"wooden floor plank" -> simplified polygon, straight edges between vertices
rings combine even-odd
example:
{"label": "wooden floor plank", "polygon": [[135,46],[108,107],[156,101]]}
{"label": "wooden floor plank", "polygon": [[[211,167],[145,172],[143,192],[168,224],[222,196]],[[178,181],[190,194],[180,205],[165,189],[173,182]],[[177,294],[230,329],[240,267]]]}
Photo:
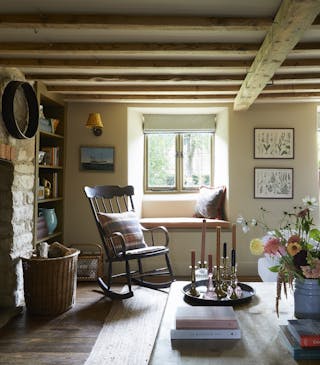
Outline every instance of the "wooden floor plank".
{"label": "wooden floor plank", "polygon": [[111,308],[112,301],[99,293],[94,292],[93,289],[98,289],[96,283],[78,283],[76,304],[68,311],[56,317],[51,317],[31,316],[25,311],[20,315],[11,320],[6,326],[0,329],[0,365],[79,365],[84,364],[90,353],[107,315]]}

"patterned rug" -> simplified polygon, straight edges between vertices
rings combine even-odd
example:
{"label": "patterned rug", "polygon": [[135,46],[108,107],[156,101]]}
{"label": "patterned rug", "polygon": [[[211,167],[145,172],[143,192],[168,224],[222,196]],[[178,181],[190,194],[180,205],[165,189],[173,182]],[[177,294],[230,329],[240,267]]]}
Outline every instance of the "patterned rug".
{"label": "patterned rug", "polygon": [[114,301],[111,309],[89,357],[84,365],[142,365],[148,363],[161,321],[168,295],[166,291],[159,291],[141,287],[134,287],[134,297],[121,301]]}

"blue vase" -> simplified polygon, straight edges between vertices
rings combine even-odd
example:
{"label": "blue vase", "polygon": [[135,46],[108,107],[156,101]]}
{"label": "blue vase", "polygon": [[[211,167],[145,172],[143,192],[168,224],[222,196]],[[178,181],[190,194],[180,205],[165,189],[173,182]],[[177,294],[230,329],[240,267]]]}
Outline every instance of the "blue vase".
{"label": "blue vase", "polygon": [[320,285],[318,279],[309,279],[299,280],[295,279],[294,302],[294,314],[296,318],[320,319]]}
{"label": "blue vase", "polygon": [[42,212],[44,216],[47,226],[48,230],[48,234],[52,234],[56,228],[57,226],[57,217],[54,208],[42,208]]}

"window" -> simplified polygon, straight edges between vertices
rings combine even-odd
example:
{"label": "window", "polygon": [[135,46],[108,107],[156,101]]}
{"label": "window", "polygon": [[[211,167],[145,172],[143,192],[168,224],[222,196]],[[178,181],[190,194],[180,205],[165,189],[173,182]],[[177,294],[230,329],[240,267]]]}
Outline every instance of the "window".
{"label": "window", "polygon": [[185,131],[181,133],[155,133],[145,134],[145,150],[146,154],[145,165],[145,169],[146,191],[177,191],[179,192],[197,189],[200,185],[210,185],[212,180],[212,156],[213,132],[203,132]]}

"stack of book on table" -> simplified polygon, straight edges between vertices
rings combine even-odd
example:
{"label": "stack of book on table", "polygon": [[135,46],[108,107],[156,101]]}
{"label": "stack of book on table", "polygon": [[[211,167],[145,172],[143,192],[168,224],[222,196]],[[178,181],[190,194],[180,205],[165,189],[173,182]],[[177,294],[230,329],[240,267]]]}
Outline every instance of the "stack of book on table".
{"label": "stack of book on table", "polygon": [[234,311],[232,306],[182,306],[177,308],[176,312],[175,329],[171,329],[171,340],[191,340],[214,339],[218,340],[239,339],[241,338],[241,331]]}
{"label": "stack of book on table", "polygon": [[308,319],[299,319],[295,320],[289,320],[287,325],[280,326],[280,334],[282,339],[284,343],[291,353],[294,359],[320,359],[320,320]]}

